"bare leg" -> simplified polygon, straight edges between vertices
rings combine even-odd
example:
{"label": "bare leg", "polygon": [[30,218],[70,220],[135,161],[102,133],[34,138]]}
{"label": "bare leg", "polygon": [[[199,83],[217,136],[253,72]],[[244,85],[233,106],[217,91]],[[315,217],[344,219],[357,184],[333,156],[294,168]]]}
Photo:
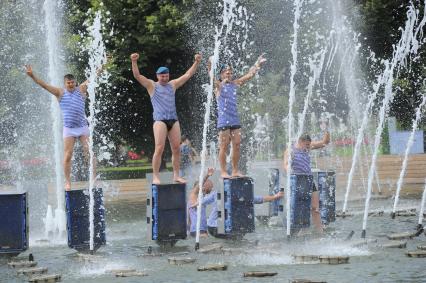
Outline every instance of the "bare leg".
{"label": "bare leg", "polygon": [[231,176],[227,173],[226,166],[226,155],[227,151],[230,141],[230,130],[219,131],[219,156],[218,156],[220,167],[220,173],[222,178],[230,178]]}
{"label": "bare leg", "polygon": [[311,213],[313,221],[314,224],[317,231],[321,232],[323,231],[320,214],[319,207],[319,193],[318,191],[314,191],[312,194],[311,205],[311,209],[312,209]]}
{"label": "bare leg", "polygon": [[175,122],[172,128],[169,132],[168,135],[169,142],[171,147],[172,155],[173,177],[173,181],[180,183],[186,183],[186,180],[179,175],[180,161],[180,146],[181,134],[179,121]]}
{"label": "bare leg", "polygon": [[239,129],[234,129],[236,130],[231,130],[230,137],[231,135],[232,149],[232,177],[241,177],[245,176],[238,170],[238,163],[240,158],[240,154],[241,134],[241,130]]}
{"label": "bare leg", "polygon": [[[90,159],[89,146],[89,137],[87,136],[80,136],[79,139],[83,149],[83,153],[86,161],[88,164]],[[95,182],[96,178],[96,158],[93,154],[92,161],[93,179]]]}
{"label": "bare leg", "polygon": [[75,141],[75,137],[68,137],[64,138],[64,168],[65,186],[65,190],[69,191],[71,188],[71,163]]}
{"label": "bare leg", "polygon": [[155,142],[155,151],[152,159],[153,177],[152,183],[155,184],[160,184],[159,170],[160,168],[161,162],[161,158],[164,150],[166,137],[167,137],[167,127],[165,123],[160,121],[155,121],[153,125],[154,136]]}

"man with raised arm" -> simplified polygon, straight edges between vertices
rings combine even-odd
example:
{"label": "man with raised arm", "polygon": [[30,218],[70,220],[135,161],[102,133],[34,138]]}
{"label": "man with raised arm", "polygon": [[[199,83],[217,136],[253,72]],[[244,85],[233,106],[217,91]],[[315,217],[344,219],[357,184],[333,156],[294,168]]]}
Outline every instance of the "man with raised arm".
{"label": "man with raised arm", "polygon": [[89,160],[89,148],[88,144],[89,132],[88,123],[85,112],[85,103],[87,96],[87,80],[78,86],[77,86],[75,78],[71,73],[64,76],[64,88],[52,86],[35,76],[31,66],[26,64],[26,73],[33,81],[52,94],[57,98],[61,109],[63,121],[64,156],[63,166],[64,166],[65,187],[66,191],[71,189],[71,162],[73,154],[74,146],[76,139],[80,140],[86,160]]}
{"label": "man with raised arm", "polygon": [[[214,79],[215,94],[217,102],[217,113],[218,115],[217,126],[219,133],[219,153],[220,173],[222,178],[243,177],[243,175],[238,168],[238,164],[240,157],[241,129],[241,124],[238,113],[237,104],[237,91],[239,87],[255,76],[256,72],[260,69],[262,64],[267,60],[261,55],[256,62],[254,66],[249,69],[248,73],[239,78],[233,80],[233,71],[231,67],[227,65],[222,65],[219,70],[220,76],[219,80]],[[232,143],[232,151],[231,155],[232,171],[231,175],[228,174],[226,168],[226,154],[230,143]],[[208,68],[210,74],[211,62],[209,60]]]}
{"label": "man with raised arm", "polygon": [[169,140],[172,152],[173,177],[173,181],[181,183],[186,183],[185,179],[179,176],[180,156],[180,147],[181,131],[176,110],[175,97],[176,90],[185,84],[195,73],[201,61],[201,55],[196,53],[194,63],[185,74],[174,80],[170,80],[168,67],[159,67],[156,72],[157,82],[147,78],[140,74],[137,62],[140,54],[134,53],[130,56],[132,64],[132,71],[135,78],[148,92],[150,96],[153,108],[153,117],[154,121],[153,128],[155,143],[155,151],[152,159],[153,177],[152,184],[160,184],[159,171],[161,162],[161,158],[164,150],[166,138]]}
{"label": "man with raised arm", "polygon": [[[322,140],[316,141],[312,141],[312,140],[309,134],[305,133],[300,136],[296,144],[292,145],[291,154],[292,159],[291,162],[291,174],[312,174],[310,154],[310,150],[316,149],[320,149],[324,147],[329,144],[330,140],[330,134],[328,130],[324,127],[324,132]],[[322,232],[322,228],[321,219],[319,208],[319,192],[314,183],[313,184],[312,190],[311,209],[311,213],[314,225],[315,225],[317,230]],[[283,166],[285,171],[289,172],[288,168],[289,162],[289,150],[287,149],[284,154],[284,162]]]}

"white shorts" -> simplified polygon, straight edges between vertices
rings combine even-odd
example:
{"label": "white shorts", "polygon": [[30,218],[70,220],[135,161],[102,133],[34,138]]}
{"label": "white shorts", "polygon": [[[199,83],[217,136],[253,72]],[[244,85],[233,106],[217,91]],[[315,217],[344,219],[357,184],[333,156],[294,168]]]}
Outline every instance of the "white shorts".
{"label": "white shorts", "polygon": [[88,126],[84,126],[84,127],[75,128],[71,128],[63,127],[63,138],[72,137],[79,138],[77,137],[84,136],[89,136],[90,133],[89,130]]}

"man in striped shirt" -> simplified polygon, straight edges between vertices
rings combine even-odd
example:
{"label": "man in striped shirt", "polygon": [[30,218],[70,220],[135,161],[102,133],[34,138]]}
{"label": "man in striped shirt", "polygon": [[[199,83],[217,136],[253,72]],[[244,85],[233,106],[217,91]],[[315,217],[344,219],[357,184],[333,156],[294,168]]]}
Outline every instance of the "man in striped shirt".
{"label": "man in striped shirt", "polygon": [[88,144],[89,132],[88,124],[85,112],[85,102],[87,95],[87,88],[88,80],[77,86],[76,81],[72,74],[68,74],[64,76],[64,87],[62,88],[50,85],[35,76],[30,65],[26,65],[26,73],[33,81],[52,94],[57,98],[61,109],[63,121],[64,154],[64,162],[63,160],[65,183],[65,190],[71,190],[71,163],[75,141],[78,138],[82,146],[84,154],[87,160],[89,159],[89,148]]}
{"label": "man in striped shirt", "polygon": [[[316,141],[312,141],[310,135],[306,133],[302,134],[298,139],[298,142],[294,145],[292,145],[291,152],[291,167],[290,174],[312,174],[311,165],[310,150],[315,149],[319,149],[325,147],[330,141],[330,134],[325,127],[324,134],[322,140]],[[317,189],[313,183],[311,205],[311,213],[314,224],[318,231],[322,231],[322,227],[319,209],[319,198],[318,187]],[[289,156],[289,152],[287,148],[284,154],[284,170],[288,173]]]}
{"label": "man in striped shirt", "polygon": [[168,137],[170,143],[172,154],[173,176],[173,181],[180,183],[186,183],[186,180],[179,175],[180,161],[180,143],[181,135],[180,126],[176,112],[175,97],[176,90],[185,84],[195,73],[201,61],[201,55],[196,53],[193,65],[189,68],[185,74],[175,79],[170,81],[169,70],[167,67],[161,67],[156,71],[157,83],[140,74],[137,62],[140,54],[134,53],[130,56],[132,64],[132,71],[135,78],[148,92],[150,96],[153,109],[153,119],[154,121],[153,128],[155,143],[155,151],[152,160],[153,175],[152,184],[160,184],[159,171],[161,162],[161,158],[164,150],[166,138]]}

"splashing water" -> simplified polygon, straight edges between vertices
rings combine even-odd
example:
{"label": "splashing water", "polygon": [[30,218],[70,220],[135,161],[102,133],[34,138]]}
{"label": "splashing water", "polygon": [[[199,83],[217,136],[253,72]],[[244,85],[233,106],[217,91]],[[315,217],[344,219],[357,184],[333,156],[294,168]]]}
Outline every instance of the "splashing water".
{"label": "splashing water", "polygon": [[[54,139],[54,150],[56,194],[57,205],[54,214],[49,204],[47,209],[45,221],[45,234],[46,238],[51,238],[53,233],[55,242],[64,243],[66,239],[66,226],[64,198],[62,159],[63,149],[61,116],[57,98],[51,95],[51,115],[53,123],[52,128]],[[48,74],[49,82],[53,85],[62,85],[61,75],[63,72],[63,63],[59,60],[60,56],[59,43],[60,45],[58,20],[59,18],[57,1],[51,0],[46,0],[43,5],[44,13],[44,23],[46,30],[46,41],[48,53]]]}
{"label": "splashing water", "polygon": [[[387,92],[382,108],[380,111],[383,115],[383,119],[389,102],[390,102],[392,95],[392,86],[394,69],[400,65],[405,68],[407,57],[413,54],[417,54],[419,43],[417,36],[422,29],[425,23],[425,16],[416,29],[415,30],[415,25],[417,22],[417,13],[412,3],[408,10],[406,25],[402,33],[401,38],[397,45],[393,55],[392,62],[384,61],[385,69],[379,77],[373,87],[373,91],[370,95],[364,112],[362,122],[358,132],[352,160],[352,165],[349,173],[348,178],[343,207],[343,213],[345,213],[347,209],[347,205],[355,168],[357,164],[360,147],[364,137],[364,133],[368,123],[369,114],[376,98],[382,85],[385,85],[385,92]],[[371,180],[375,169],[375,161],[377,157],[378,144],[375,143],[374,151],[376,156],[373,155],[372,161],[370,169],[369,180],[371,174]],[[380,143],[380,136],[377,137],[378,132],[382,132],[379,126],[376,133],[376,138]],[[420,39],[424,36],[420,33]],[[368,191],[367,193],[367,199],[369,200]],[[366,208],[369,206],[366,203]]]}
{"label": "splashing water", "polygon": [[298,137],[303,133],[305,120],[307,113],[308,108],[315,85],[320,77],[324,62],[325,56],[328,47],[324,47],[318,52],[314,54],[313,58],[309,58],[309,64],[310,70],[312,75],[309,78],[307,94],[304,101],[304,107],[299,119],[297,137]]}
{"label": "splashing water", "polygon": [[[201,156],[201,162],[199,180],[199,185],[200,187],[198,197],[196,232],[196,243],[199,244],[201,217],[201,213],[203,178],[205,167],[207,151],[207,132],[210,119],[210,114],[214,88],[215,75],[218,63],[221,44],[221,40],[225,40],[232,28],[233,23],[236,17],[235,11],[236,13],[237,2],[234,0],[224,0],[223,4],[222,21],[220,29],[216,28],[215,41],[213,55],[210,59],[211,60],[210,79],[210,84],[204,90],[207,94],[207,101],[205,105],[205,110],[203,130],[203,138]],[[223,33],[223,38],[221,39],[220,38]],[[225,33],[223,32],[226,27]]]}
{"label": "splashing water", "polygon": [[87,49],[89,56],[89,66],[86,70],[86,76],[88,79],[88,85],[87,89],[89,100],[89,106],[90,116],[88,117],[90,134],[89,139],[89,157],[90,155],[89,164],[89,212],[90,250],[93,251],[94,247],[94,197],[93,190],[95,186],[96,177],[94,170],[95,166],[94,143],[94,131],[97,121],[95,116],[96,102],[96,91],[95,91],[102,79],[105,81],[107,79],[104,74],[99,80],[98,73],[106,62],[106,50],[103,42],[101,30],[102,30],[101,17],[101,12],[96,12],[94,21],[92,25],[88,27],[88,30],[90,39],[90,43]]}
{"label": "splashing water", "polygon": [[422,115],[422,109],[426,103],[426,95],[423,95],[421,104],[419,106],[416,111],[416,115],[414,121],[413,120],[412,130],[409,137],[408,141],[407,141],[405,153],[403,161],[402,166],[397,184],[397,189],[394,202],[393,209],[393,213],[397,212],[396,211],[397,204],[399,200],[399,197],[402,186],[403,179],[405,175],[407,165],[408,161],[408,156],[414,141],[414,136],[418,126],[418,123]]}
{"label": "splashing water", "polygon": [[287,119],[288,126],[287,130],[288,140],[287,144],[288,158],[287,176],[286,185],[286,206],[287,228],[287,236],[290,236],[290,228],[291,223],[290,214],[290,182],[292,161],[291,152],[291,148],[293,141],[293,130],[294,126],[293,123],[294,116],[293,118],[292,108],[294,103],[295,97],[295,82],[294,78],[297,70],[297,54],[299,22],[303,0],[295,0],[294,3],[295,10],[294,11],[293,36],[293,40],[291,48],[292,58],[293,60],[290,69],[291,70],[290,77],[289,107],[289,111]]}
{"label": "splashing water", "polygon": [[[385,61],[385,70],[383,74],[385,85],[385,90],[384,88],[385,95],[379,114],[379,121],[375,137],[374,150],[371,162],[368,178],[367,197],[366,197],[363,221],[362,230],[362,236],[365,237],[368,216],[369,204],[371,196],[372,187],[372,183],[374,175],[377,158],[385,117],[389,104],[392,100],[393,96],[393,89],[394,73],[395,69],[398,69],[398,64],[401,63],[401,67],[405,67],[407,58],[411,54],[416,54],[420,43],[416,37],[418,28],[422,29],[426,21],[422,20],[416,30],[416,24],[418,21],[418,12],[413,5],[412,2],[407,13],[407,20],[400,40],[397,45],[391,62]],[[419,40],[421,41],[422,37],[422,33]]]}

